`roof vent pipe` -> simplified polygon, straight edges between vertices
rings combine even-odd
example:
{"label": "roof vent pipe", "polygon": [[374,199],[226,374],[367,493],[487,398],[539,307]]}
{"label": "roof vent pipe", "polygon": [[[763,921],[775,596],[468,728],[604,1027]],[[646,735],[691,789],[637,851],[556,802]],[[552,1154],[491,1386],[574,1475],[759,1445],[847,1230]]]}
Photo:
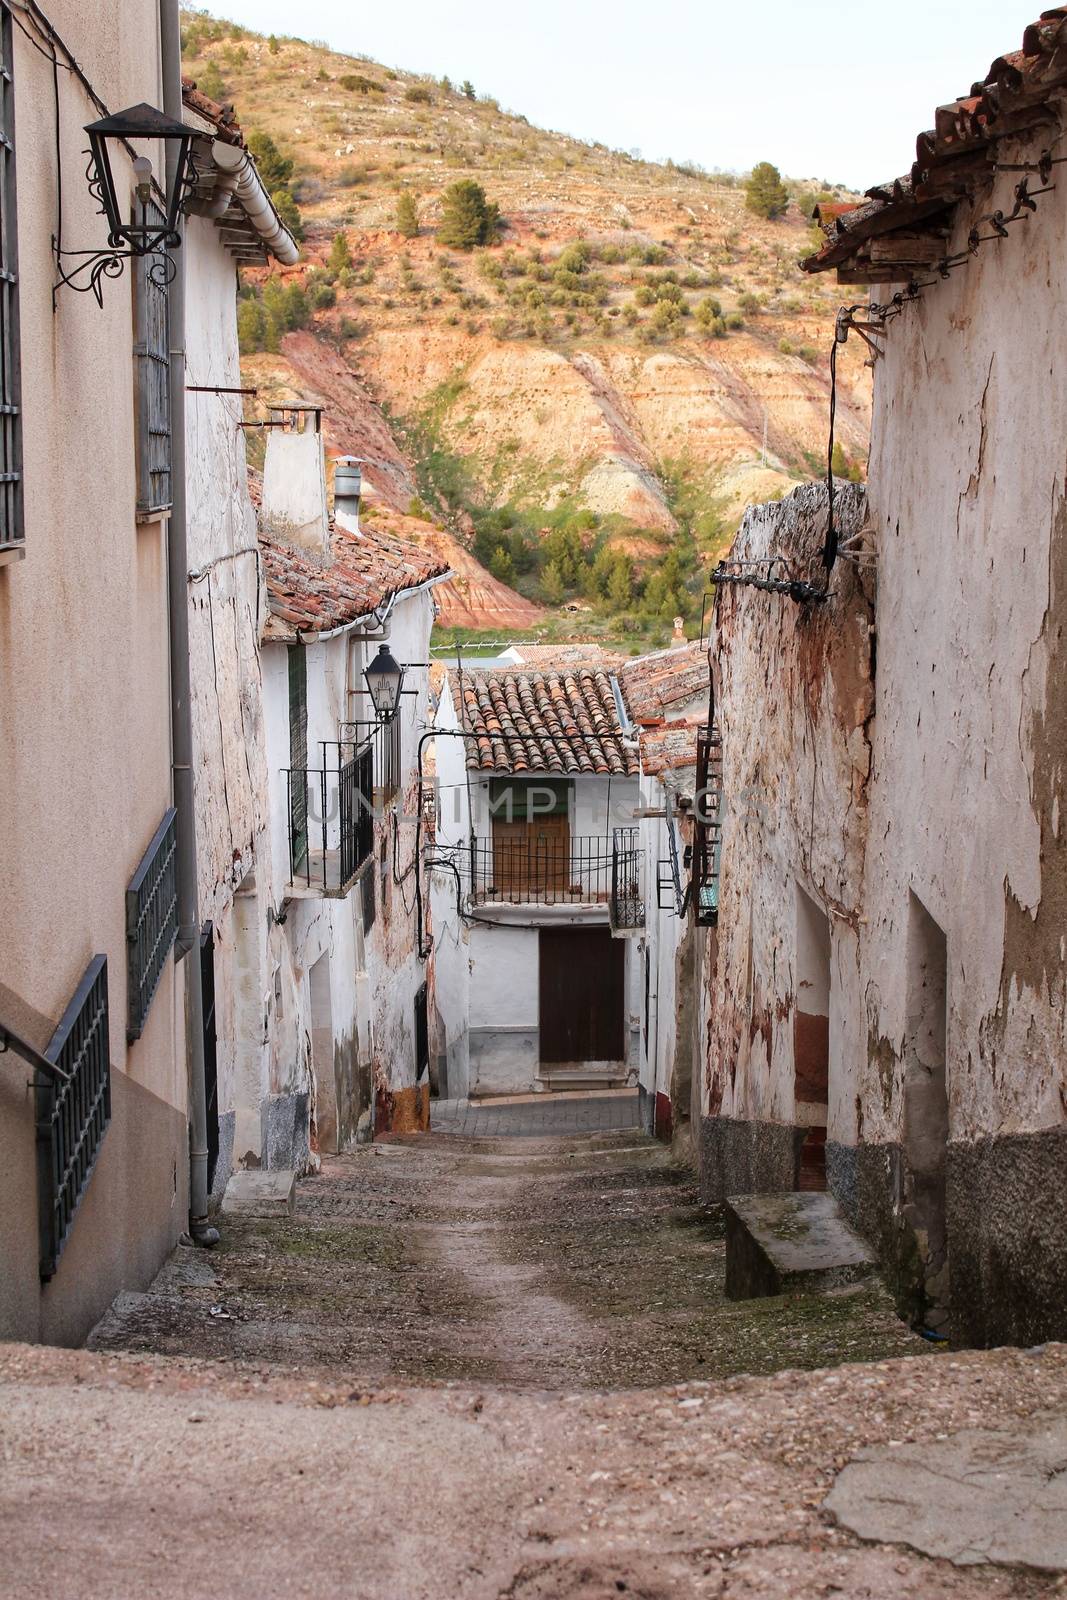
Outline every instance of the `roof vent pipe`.
{"label": "roof vent pipe", "polygon": [[361,458],[343,456],[336,459],[334,470],[334,511],[337,522],[349,531],[360,533],[359,516],[362,493],[362,481]]}

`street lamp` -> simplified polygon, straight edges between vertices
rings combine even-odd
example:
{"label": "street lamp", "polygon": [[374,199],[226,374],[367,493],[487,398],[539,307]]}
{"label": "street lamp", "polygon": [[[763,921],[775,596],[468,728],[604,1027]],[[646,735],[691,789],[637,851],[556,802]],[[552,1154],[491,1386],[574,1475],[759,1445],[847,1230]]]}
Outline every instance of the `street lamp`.
{"label": "street lamp", "polygon": [[[181,247],[180,211],[193,177],[192,146],[197,130],[143,103],[86,125],[90,146],[86,177],[91,195],[97,200],[108,225],[108,250],[64,251],[55,240],[60,281],[80,292],[91,290],[102,305],[102,279],[120,277],[125,260],[157,256],[149,270],[159,288],[172,281],[175,269],[167,253]],[[121,197],[111,158],[117,144],[132,158],[135,200],[131,219],[127,218],[125,198]],[[157,189],[151,158],[137,147],[140,143],[177,145],[176,159],[166,164],[172,175],[162,190]],[[64,258],[78,263],[65,268]],[[161,194],[161,204],[155,204],[154,195]]]}
{"label": "street lamp", "polygon": [[376,657],[366,669],[364,674],[369,694],[377,716],[384,723],[391,722],[398,712],[406,669],[398,663],[390,652],[387,644],[382,644]]}

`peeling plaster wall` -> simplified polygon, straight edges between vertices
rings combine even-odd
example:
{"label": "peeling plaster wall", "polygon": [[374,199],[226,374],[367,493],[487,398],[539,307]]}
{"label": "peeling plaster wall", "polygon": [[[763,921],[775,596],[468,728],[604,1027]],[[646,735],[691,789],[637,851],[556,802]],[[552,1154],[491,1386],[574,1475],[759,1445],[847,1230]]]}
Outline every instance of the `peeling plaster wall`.
{"label": "peeling plaster wall", "polygon": [[[793,1024],[796,1001],[796,892],[798,885],[828,912],[831,928],[830,1073],[828,1122],[835,1136],[851,1142],[857,1119],[850,1065],[864,1044],[858,940],[870,753],[868,729],[873,708],[871,600],[855,567],[842,560],[835,573],[832,599],[824,605],[800,607],[788,597],[724,585],[718,603],[717,704],[723,740],[724,819],[719,924],[713,961],[706,963],[700,1024],[704,1043],[703,1114],[736,1125],[736,1151],[726,1160],[718,1144],[703,1163],[702,1181],[706,1195],[717,1198],[738,1187],[778,1187],[792,1159],[795,1129],[801,1125],[794,1086]],[[812,485],[746,514],[731,554],[741,561],[784,553],[805,567],[823,542],[826,513],[825,489]],[[863,490],[839,484],[835,513],[844,537],[858,528],[866,511]],[[750,1131],[757,1122],[780,1130],[749,1149]]]}
{"label": "peeling plaster wall", "polygon": [[[639,840],[644,863],[645,929],[643,936],[632,941],[635,972],[639,1047],[639,1076],[644,1124],[664,1140],[683,1130],[690,1117],[692,1061],[692,1029],[690,1013],[693,997],[692,912],[678,915],[673,884],[664,883],[660,907],[659,873],[667,874],[669,857],[667,818],[649,815],[639,823]],[[651,813],[674,808],[678,792],[693,795],[695,772],[690,769],[658,775],[641,775],[640,806]],[[680,859],[687,840],[683,837],[678,849]],[[681,867],[684,893],[687,874]]]}
{"label": "peeling plaster wall", "polygon": [[[1067,858],[1062,815],[1067,702],[1062,637],[1067,605],[1067,446],[1058,422],[1067,408],[1062,264],[1067,243],[1067,189],[1041,197],[1038,214],[914,304],[893,325],[876,377],[870,495],[879,548],[879,662],[870,837],[864,893],[869,919],[864,997],[869,1045],[858,1058],[860,1091],[870,1108],[867,1138],[895,1140],[901,1136],[908,896],[913,892],[943,931],[947,942],[948,1209],[950,1269],[957,1327],[975,1341],[1052,1336],[1067,1332],[1067,1000],[1063,943],[1067,916]],[[1013,176],[1004,173],[975,211],[1011,206]],[[961,215],[950,249],[964,248],[971,215]],[[1008,163],[1036,156],[1035,144],[1001,152]]]}

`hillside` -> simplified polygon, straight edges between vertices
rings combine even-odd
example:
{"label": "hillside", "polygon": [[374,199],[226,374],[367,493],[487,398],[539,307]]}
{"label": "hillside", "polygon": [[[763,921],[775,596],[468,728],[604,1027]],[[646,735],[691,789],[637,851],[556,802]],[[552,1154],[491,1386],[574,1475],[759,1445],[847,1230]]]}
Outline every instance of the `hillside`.
{"label": "hillside", "polygon": [[[697,614],[708,564],[724,546],[745,504],[786,491],[819,468],[826,449],[829,349],[837,291],[796,269],[810,229],[795,204],[780,220],[764,221],[745,209],[743,190],[727,175],[652,163],[537,129],[484,97],[295,40],[271,40],[190,12],[186,18],[186,68],[208,95],[234,102],[246,133],[267,133],[294,171],[285,181],[299,204],[306,240],[296,299],[278,283],[246,282],[242,327],[260,403],[296,395],[323,398],[329,445],[367,458],[366,476],[383,507],[441,524],[493,571],[482,580],[468,556],[464,605],[442,619],[468,629],[486,602],[485,628],[503,627],[509,587],[552,609],[569,604],[556,628],[603,632],[661,638],[675,610]],[[499,242],[467,251],[441,245],[442,193],[452,181],[474,178],[502,214]],[[838,433],[851,463],[865,461],[869,386],[858,354],[848,347],[839,371]],[[404,193],[414,202],[417,236],[398,232],[397,205]]]}

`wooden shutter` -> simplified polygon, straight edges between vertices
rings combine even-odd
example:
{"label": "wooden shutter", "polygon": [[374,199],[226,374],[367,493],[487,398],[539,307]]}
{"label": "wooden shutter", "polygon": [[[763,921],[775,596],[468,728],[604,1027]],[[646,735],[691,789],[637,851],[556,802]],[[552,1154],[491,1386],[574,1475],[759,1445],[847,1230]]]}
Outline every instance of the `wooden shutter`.
{"label": "wooden shutter", "polygon": [[[168,290],[158,281],[160,258],[152,254],[133,262],[135,326],[137,467],[137,511],[141,517],[168,509],[172,502],[171,473],[171,435],[169,381],[170,330]],[[151,222],[164,223],[163,213],[154,204],[148,208]]]}

